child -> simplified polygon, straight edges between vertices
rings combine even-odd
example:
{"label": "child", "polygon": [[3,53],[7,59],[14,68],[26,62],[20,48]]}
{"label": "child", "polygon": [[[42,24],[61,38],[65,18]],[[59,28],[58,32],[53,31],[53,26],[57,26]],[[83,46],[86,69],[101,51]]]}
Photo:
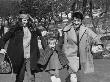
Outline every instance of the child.
{"label": "child", "polygon": [[61,79],[59,77],[59,70],[60,70],[66,66],[68,65],[68,61],[65,55],[63,54],[62,49],[62,36],[60,36],[58,32],[52,32],[54,31],[50,32],[49,32],[46,38],[47,40],[47,46],[45,50],[43,50],[45,51],[41,50],[41,56],[38,63],[40,64],[38,64],[41,68],[46,67],[44,68],[45,70],[46,71],[50,73],[52,82],[55,82],[53,81],[57,82],[61,82]]}

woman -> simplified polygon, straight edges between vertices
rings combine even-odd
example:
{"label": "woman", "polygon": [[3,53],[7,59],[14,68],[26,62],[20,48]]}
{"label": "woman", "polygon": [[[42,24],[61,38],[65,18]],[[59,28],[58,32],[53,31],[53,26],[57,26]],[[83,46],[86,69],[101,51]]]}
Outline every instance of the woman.
{"label": "woman", "polygon": [[1,49],[5,49],[4,48],[5,43],[9,40],[9,42],[7,50],[7,54],[10,58],[12,62],[13,68],[14,73],[18,74],[16,76],[16,82],[23,82],[24,78],[25,69],[25,65],[28,66],[26,70],[31,70],[32,73],[38,71],[40,71],[37,66],[37,62],[40,56],[38,45],[37,38],[39,36],[41,40],[43,48],[44,48],[45,44],[44,40],[39,29],[36,30],[35,31],[33,26],[32,23],[31,24],[29,20],[31,19],[30,18],[28,14],[24,13],[20,13],[19,18],[19,22],[18,20],[17,24],[12,27],[11,28],[0,40],[0,45]]}

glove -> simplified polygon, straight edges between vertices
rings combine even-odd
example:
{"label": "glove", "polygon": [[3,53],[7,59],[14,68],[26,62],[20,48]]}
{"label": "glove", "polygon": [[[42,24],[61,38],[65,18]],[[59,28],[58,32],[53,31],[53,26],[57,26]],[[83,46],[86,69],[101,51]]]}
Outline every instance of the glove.
{"label": "glove", "polygon": [[5,49],[1,49],[0,52],[0,53],[5,55],[7,53]]}

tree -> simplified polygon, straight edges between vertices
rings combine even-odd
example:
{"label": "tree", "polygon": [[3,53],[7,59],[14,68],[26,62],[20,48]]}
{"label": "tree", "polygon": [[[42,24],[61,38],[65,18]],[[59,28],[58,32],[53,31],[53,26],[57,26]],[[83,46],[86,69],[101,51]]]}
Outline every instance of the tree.
{"label": "tree", "polygon": [[12,15],[17,15],[19,11],[19,2],[18,1],[4,0],[0,0],[0,16],[5,17],[11,14]]}

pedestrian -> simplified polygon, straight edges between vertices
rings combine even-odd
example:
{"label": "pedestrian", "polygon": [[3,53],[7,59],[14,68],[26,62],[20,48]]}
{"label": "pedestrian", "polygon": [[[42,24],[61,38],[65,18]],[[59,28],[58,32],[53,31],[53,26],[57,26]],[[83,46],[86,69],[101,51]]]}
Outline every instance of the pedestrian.
{"label": "pedestrian", "polygon": [[[30,20],[30,18],[28,14],[24,11],[22,12],[20,12],[18,20],[18,22],[10,28],[8,32],[6,32],[4,36],[0,39],[0,49],[5,51],[4,48],[5,43],[9,40],[10,40],[8,46],[7,51],[6,51],[8,56],[9,56],[12,63],[13,69],[13,71],[16,75],[16,81],[14,82],[23,82],[25,73],[25,69],[27,71],[29,76],[31,76],[28,78],[32,81],[34,77],[34,73],[40,71],[40,70],[37,65],[38,60],[40,56],[40,52],[39,51],[37,37],[39,36],[41,40],[43,48],[44,50],[45,46],[45,42],[43,41],[45,41],[39,29],[38,29],[35,31],[33,26]],[[32,75],[32,79],[31,77]]]}
{"label": "pedestrian", "polygon": [[52,82],[61,82],[60,76],[59,75],[59,71],[63,69],[68,65],[68,61],[62,50],[62,45],[63,45],[62,41],[62,37],[61,32],[59,35],[59,32],[50,31],[50,34],[49,32],[46,38],[48,39],[46,39],[47,41],[47,46],[45,50],[46,51],[41,51],[41,58],[40,58],[38,63],[40,64],[40,67],[46,67],[44,68],[45,70],[45,71],[49,73],[51,77]]}
{"label": "pedestrian", "polygon": [[[70,74],[70,78],[71,82],[75,82],[77,81],[73,81],[77,78],[76,75],[77,77],[76,73],[77,73],[79,69],[88,68],[84,70],[85,74],[87,72],[93,72],[94,70],[93,59],[90,48],[91,44],[88,43],[91,41],[90,38],[94,39],[97,44],[101,44],[101,42],[97,34],[92,31],[92,29],[91,29],[88,27],[87,27],[82,23],[83,19],[84,18],[82,13],[78,11],[77,12],[73,12],[72,14],[71,23],[66,26],[63,30],[64,36],[64,47],[63,45],[64,53],[65,53],[67,58],[69,62],[70,69],[69,70]],[[91,57],[90,58],[90,59],[87,58]]]}

